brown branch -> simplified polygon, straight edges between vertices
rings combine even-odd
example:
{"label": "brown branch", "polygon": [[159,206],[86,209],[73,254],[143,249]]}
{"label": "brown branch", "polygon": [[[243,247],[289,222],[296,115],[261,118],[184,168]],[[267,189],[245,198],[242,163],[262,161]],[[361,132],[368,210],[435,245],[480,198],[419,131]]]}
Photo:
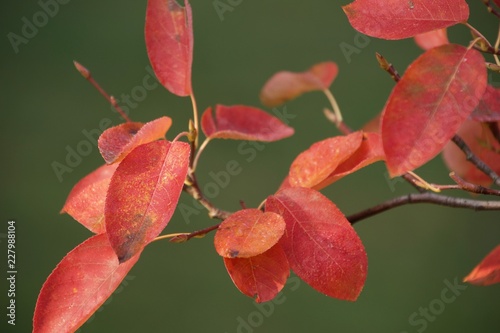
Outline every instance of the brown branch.
{"label": "brown branch", "polygon": [[452,197],[440,195],[430,192],[411,194],[391,199],[385,202],[347,217],[347,218],[351,224],[400,206],[408,204],[427,203],[451,207],[458,208],[465,208],[477,210],[500,210],[500,201],[485,201]]}
{"label": "brown branch", "polygon": [[467,161],[472,163],[480,170],[493,180],[495,184],[500,185],[500,176],[493,171],[490,167],[477,157],[463,140],[462,138],[457,135],[455,135],[452,139],[453,142],[465,153]]}
{"label": "brown branch", "polygon": [[209,201],[203,194],[197,182],[196,177],[194,173],[188,175],[188,184],[184,184],[183,190],[189,194],[207,209],[209,217],[218,219],[223,220],[227,219],[232,213],[227,211],[222,210],[218,208]]}
{"label": "brown branch", "polygon": [[494,8],[491,4],[491,0],[483,0],[483,2],[486,6],[488,11],[499,18],[500,20],[500,12]]}

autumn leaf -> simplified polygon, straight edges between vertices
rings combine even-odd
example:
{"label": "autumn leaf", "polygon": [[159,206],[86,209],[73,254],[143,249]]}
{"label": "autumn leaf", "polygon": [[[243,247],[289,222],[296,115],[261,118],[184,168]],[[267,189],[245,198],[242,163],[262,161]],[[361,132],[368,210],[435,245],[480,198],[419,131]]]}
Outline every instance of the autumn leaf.
{"label": "autumn leaf", "polygon": [[465,277],[463,281],[476,285],[482,286],[486,286],[498,283],[500,283],[500,245],[499,245],[489,253],[474,269],[469,275]]}
{"label": "autumn leaf", "polygon": [[[486,125],[475,121],[467,120],[461,127],[457,133],[469,147],[476,156],[489,166],[496,172],[500,174],[500,144],[494,137],[491,131]],[[493,180],[481,171],[466,159],[465,153],[452,142],[448,142],[443,151],[443,157],[445,162],[449,169],[465,180],[472,183],[485,186],[490,186]],[[496,126],[500,125],[499,121]]]}
{"label": "autumn leaf", "polygon": [[397,84],[391,94],[386,104],[381,123],[381,131],[387,166],[391,177],[397,176],[416,169],[430,160],[438,154],[457,131],[477,105],[486,88],[487,75],[483,57],[478,51],[453,44],[448,44],[430,50],[426,52],[411,64],[402,78]]}
{"label": "autumn leaf", "polygon": [[320,141],[314,144],[308,149],[300,154],[293,162],[290,168],[288,181],[291,186],[310,187],[314,187],[326,179],[337,167],[340,164],[349,158],[361,145],[363,136],[363,132],[359,131],[345,136],[338,136]]}
{"label": "autumn leaf", "polygon": [[383,149],[380,135],[376,133],[363,133],[363,140],[359,148],[343,162],[339,164],[331,174],[320,183],[314,186],[313,189],[319,190],[328,186],[342,178],[355,172],[369,165],[378,161],[384,160],[385,155]]}
{"label": "autumn leaf", "polygon": [[284,189],[266,200],[266,210],[282,215],[286,223],[286,230],[284,235],[278,243],[284,250],[291,268],[297,275],[312,287],[322,293],[335,298],[352,301],[356,300],[364,285],[367,273],[367,256],[361,241],[349,222],[338,208],[327,198],[315,190],[297,187]]}
{"label": "autumn leaf", "polygon": [[213,139],[217,138],[226,139],[245,140],[270,142],[280,140],[291,136],[294,132],[293,128],[286,125],[280,120],[260,109],[248,106],[240,105],[231,106],[217,105],[214,116],[210,107],[203,113],[201,123],[203,131],[207,138]]}
{"label": "autumn leaf", "polygon": [[266,251],[276,244],[283,234],[285,229],[285,223],[283,219],[280,215],[270,212],[263,212],[258,209],[244,209],[232,214],[227,219],[222,222],[217,231],[214,238],[215,247],[219,255],[228,258],[244,258],[253,257]]}
{"label": "autumn leaf", "polygon": [[281,291],[285,284],[290,272],[290,268],[285,253],[279,244],[277,244],[265,252],[259,255],[247,258],[223,258],[227,271],[236,287],[244,294],[250,297],[254,297],[257,303],[265,302],[271,300]]}
{"label": "autumn leaf", "polygon": [[139,252],[165,228],[174,212],[186,178],[190,151],[189,144],[182,142],[170,142],[162,140],[148,143],[137,147],[120,163],[111,180],[108,191],[105,207],[105,217],[106,229],[111,243],[120,261],[124,262]]}
{"label": "autumn leaf", "polygon": [[420,34],[413,37],[417,45],[424,50],[428,50],[442,45],[449,44],[449,41],[447,35],[447,28],[440,29],[434,30]]}
{"label": "autumn leaf", "polygon": [[172,123],[171,118],[165,116],[149,122],[145,124],[137,122],[128,122],[108,129],[103,132],[99,138],[98,143],[99,150],[105,161],[109,164],[119,162],[131,151],[137,146],[159,139],[163,138],[170,127]]}
{"label": "autumn leaf", "polygon": [[130,270],[139,259],[140,253],[138,253],[125,263],[120,264],[113,249],[110,245],[106,234],[101,234],[89,238],[66,255],[49,276],[43,286],[37,300],[33,322],[33,333],[74,332],[101,306],[120,284]]}
{"label": "autumn leaf", "polygon": [[485,122],[491,122],[500,121],[500,88],[496,88],[490,85],[488,85],[479,103],[471,115],[471,119],[478,121]]}
{"label": "autumn leaf", "polygon": [[104,214],[106,195],[111,178],[118,165],[117,163],[112,165],[105,165],[100,167],[80,180],[73,188],[68,196],[61,213],[67,213],[92,232],[98,234],[105,233]]}
{"label": "autumn leaf", "polygon": [[394,40],[408,38],[423,33],[438,29],[446,28],[462,22],[466,22],[469,16],[469,9],[465,0],[443,0],[439,1],[417,0],[357,0],[352,3],[343,7],[343,9],[347,16],[353,28],[362,33],[373,37],[390,40]]}
{"label": "autumn leaf", "polygon": [[265,84],[261,91],[260,96],[261,102],[268,107],[275,107],[295,98],[307,92],[318,90],[328,89],[338,74],[338,68],[335,62],[323,62],[315,65],[305,72],[297,73],[286,71],[279,72],[272,76]]}
{"label": "autumn leaf", "polygon": [[188,0],[184,1],[185,7],[181,7],[175,0],[148,0],[146,14],[145,33],[145,37],[147,52],[154,71],[162,85],[171,92],[179,96],[189,96],[192,92],[191,76],[193,53],[193,40],[192,17],[191,7]]}

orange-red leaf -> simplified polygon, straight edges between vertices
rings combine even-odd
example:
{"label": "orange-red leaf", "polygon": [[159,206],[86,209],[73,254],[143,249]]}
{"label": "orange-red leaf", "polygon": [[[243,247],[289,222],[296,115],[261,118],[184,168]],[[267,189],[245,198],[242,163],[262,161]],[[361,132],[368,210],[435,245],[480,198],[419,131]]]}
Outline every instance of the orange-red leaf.
{"label": "orange-red leaf", "polygon": [[277,244],[265,252],[257,256],[246,258],[223,258],[227,270],[233,282],[242,293],[250,297],[254,297],[257,303],[270,301],[281,291],[285,284],[290,272],[290,268],[285,253],[279,244]]}
{"label": "orange-red leaf", "polygon": [[[500,144],[494,137],[491,131],[486,125],[475,121],[467,120],[462,126],[457,133],[464,141],[474,153],[478,157],[489,166],[494,172],[500,173]],[[478,185],[489,186],[494,181],[474,166],[471,162],[467,161],[465,154],[454,143],[450,142],[445,147],[443,151],[443,157],[448,168],[467,181]],[[496,124],[500,125],[500,121]]]}
{"label": "orange-red leaf", "polygon": [[106,195],[111,178],[118,165],[117,163],[112,165],[105,165],[100,167],[80,180],[73,188],[68,196],[61,213],[67,213],[80,223],[91,231],[97,234],[105,232],[104,214]]}
{"label": "orange-red leaf", "polygon": [[363,141],[358,149],[346,160],[340,164],[338,166],[327,178],[317,185],[314,186],[314,189],[319,190],[358,170],[375,162],[383,160],[385,155],[382,147],[382,143],[380,135],[376,133],[364,133]]}
{"label": "orange-red leaf", "polygon": [[417,45],[424,50],[428,50],[442,45],[449,44],[449,41],[447,35],[447,28],[440,29],[434,30],[420,34],[413,37]]}
{"label": "orange-red leaf", "polygon": [[424,164],[437,155],[456,132],[477,105],[486,88],[487,75],[483,57],[478,51],[453,44],[448,44],[427,51],[411,64],[402,78],[395,87],[389,98],[382,117],[381,130],[384,150],[386,155],[386,160],[390,175],[394,177],[415,169]]}
{"label": "orange-red leaf", "polygon": [[464,278],[464,282],[467,282],[475,285],[486,286],[491,285],[496,283],[500,283],[500,245],[499,245],[489,253],[474,269],[468,276]]}
{"label": "orange-red leaf", "polygon": [[225,139],[246,140],[270,142],[280,140],[293,135],[294,130],[275,117],[270,115],[264,111],[254,107],[239,105],[232,106],[216,105],[215,118],[210,107],[203,113],[201,123],[203,131],[207,137],[211,139],[218,138]]}
{"label": "orange-red leaf", "polygon": [[459,23],[467,21],[469,14],[469,9],[465,0],[443,0],[439,1],[419,0],[357,0],[352,3],[343,7],[351,25],[357,30],[362,33],[373,37],[391,40],[408,38],[423,33],[437,29],[445,28]]}
{"label": "orange-red leaf", "polygon": [[99,150],[105,161],[109,164],[119,162],[131,151],[138,146],[164,137],[172,123],[171,119],[165,116],[144,124],[137,122],[128,122],[108,129],[103,132],[99,138],[98,143]]}
{"label": "orange-red leaf", "polygon": [[360,146],[362,142],[363,134],[362,130],[345,136],[338,136],[326,139],[313,144],[310,148],[303,152],[295,159],[290,168],[289,175],[289,184],[295,187],[314,187],[326,179],[339,165],[350,157]]}
{"label": "orange-red leaf", "polygon": [[184,1],[185,7],[181,7],[175,0],[148,0],[146,15],[145,32],[145,37],[147,52],[154,71],[162,85],[175,95],[182,96],[186,96],[190,95],[192,91],[191,78],[193,51],[193,40],[192,17],[191,8],[188,0]]}
{"label": "orange-red leaf", "polygon": [[307,92],[327,89],[335,79],[338,73],[338,68],[335,62],[324,62],[315,65],[308,70],[304,72],[297,73],[286,71],[279,72],[272,76],[265,84],[261,91],[260,98],[262,103],[269,107],[275,107],[295,98]]}
{"label": "orange-red leaf", "polygon": [[125,263],[119,264],[114,251],[110,245],[106,234],[101,234],[89,238],[66,255],[46,280],[38,297],[33,320],[33,333],[74,332],[98,309],[115,290],[139,258],[140,252]]}
{"label": "orange-red leaf", "polygon": [[488,85],[482,98],[476,108],[471,115],[471,119],[483,122],[491,122],[500,121],[500,88],[496,88],[490,85]]}
{"label": "orange-red leaf", "polygon": [[331,297],[352,301],[356,300],[364,285],[367,273],[367,257],[362,243],[355,231],[340,210],[327,198],[317,191],[306,188],[287,188],[268,198],[266,202],[266,211],[271,211],[282,215],[286,223],[286,231],[278,244],[282,246],[288,259],[291,269],[301,278],[315,289]]}
{"label": "orange-red leaf", "polygon": [[270,212],[263,212],[258,209],[244,209],[233,214],[221,223],[215,235],[214,240],[215,247],[219,255],[228,258],[244,258],[253,257],[262,253],[268,250],[277,243],[283,234],[285,229],[285,223],[283,219],[280,215]]}
{"label": "orange-red leaf", "polygon": [[187,172],[190,150],[189,144],[182,142],[170,142],[162,140],[148,143],[137,147],[120,163],[111,180],[108,191],[105,208],[105,216],[106,230],[111,243],[120,261],[124,262],[142,250],[142,248],[154,239],[167,225],[177,205]]}

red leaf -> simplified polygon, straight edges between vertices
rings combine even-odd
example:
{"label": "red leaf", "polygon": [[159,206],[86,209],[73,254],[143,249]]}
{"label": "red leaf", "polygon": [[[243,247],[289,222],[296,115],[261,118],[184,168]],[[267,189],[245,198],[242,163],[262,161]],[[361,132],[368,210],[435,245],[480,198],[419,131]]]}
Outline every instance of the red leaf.
{"label": "red leaf", "polygon": [[187,96],[192,93],[191,76],[193,52],[193,41],[192,18],[191,8],[188,0],[184,1],[185,7],[181,7],[175,0],[148,0],[146,15],[145,32],[145,37],[147,52],[154,71],[162,85],[175,95],[182,96]]}
{"label": "red leaf", "polygon": [[486,286],[491,285],[496,283],[500,283],[500,245],[494,249],[480,262],[468,276],[464,278],[464,282],[467,282],[475,285]]}
{"label": "red leaf", "polygon": [[483,122],[491,122],[500,121],[500,88],[496,88],[488,85],[484,94],[482,98],[476,108],[471,115],[471,119]]}
{"label": "red leaf", "polygon": [[266,251],[276,244],[283,234],[285,229],[285,223],[283,219],[280,215],[270,212],[264,213],[258,209],[244,209],[233,214],[228,218],[222,222],[217,231],[214,239],[215,247],[219,255],[228,258],[244,258],[253,257]]}
{"label": "red leaf", "polygon": [[338,136],[320,141],[314,144],[308,149],[300,154],[291,165],[288,179],[291,186],[296,187],[314,187],[326,179],[337,167],[340,164],[349,158],[360,146],[362,142],[363,134],[362,130],[345,136]]}
{"label": "red leaf", "polygon": [[285,233],[279,242],[285,252],[292,270],[301,278],[315,289],[331,297],[352,301],[356,300],[364,285],[367,273],[367,257],[361,241],[355,231],[342,213],[331,201],[315,190],[304,188],[287,188],[266,199],[266,211],[271,211],[282,215],[287,225]]}
{"label": "red leaf", "polygon": [[383,160],[385,156],[383,151],[381,138],[379,134],[375,133],[364,133],[363,140],[358,150],[355,151],[348,159],[343,162],[324,180],[313,188],[319,190],[358,170],[375,162]]}
{"label": "red leaf", "polygon": [[154,239],[167,225],[176,207],[187,173],[190,151],[189,144],[182,142],[170,142],[162,140],[148,143],[137,147],[120,163],[111,180],[106,200],[105,213],[106,229],[112,246],[115,250],[120,262],[124,262],[142,250],[142,248]]}
{"label": "red leaf", "polygon": [[467,21],[469,14],[469,9],[465,0],[443,0],[439,1],[417,0],[357,0],[343,8],[353,28],[366,35],[378,38],[391,40],[408,38],[423,33],[434,30],[448,27],[459,23]]}
{"label": "red leaf", "polygon": [[164,137],[170,127],[172,122],[169,117],[162,117],[145,124],[137,122],[128,122],[108,129],[103,132],[99,138],[98,143],[99,150],[105,161],[109,164],[119,162],[131,151],[138,146]]}
{"label": "red leaf", "polygon": [[111,178],[116,169],[118,164],[106,165],[100,167],[79,181],[73,188],[68,196],[61,213],[67,213],[84,226],[94,233],[98,234],[105,233],[104,214],[106,195]]}
{"label": "red leaf", "polygon": [[74,332],[98,309],[115,290],[139,258],[139,253],[125,263],[119,264],[116,255],[110,245],[106,234],[99,234],[88,239],[74,249],[64,257],[47,279],[42,288],[37,301],[33,322],[33,333]]}
{"label": "red leaf", "polygon": [[[475,121],[467,120],[462,126],[457,133],[465,142],[474,153],[478,157],[496,172],[500,174],[500,144],[494,137],[490,129],[484,124]],[[491,179],[467,160],[465,154],[454,143],[450,142],[445,146],[443,153],[443,157],[448,168],[467,181],[479,185],[488,186],[492,183]]]}
{"label": "red leaf", "polygon": [[449,41],[447,35],[447,28],[440,29],[434,30],[420,34],[413,37],[417,45],[424,50],[428,50],[442,45],[449,44]]}
{"label": "red leaf", "polygon": [[257,303],[269,301],[273,299],[283,288],[290,273],[290,269],[287,258],[280,245],[277,244],[267,251],[257,256],[246,258],[223,258],[227,270],[233,282],[242,293],[250,297],[255,297]]}
{"label": "red leaf", "polygon": [[430,50],[426,52],[411,64],[402,78],[395,87],[387,103],[382,117],[381,130],[384,150],[386,155],[387,166],[392,177],[400,175],[419,167],[437,155],[456,132],[477,105],[486,87],[487,75],[483,57],[478,51],[453,44],[448,44]]}
{"label": "red leaf", "polygon": [[214,119],[210,106],[203,114],[201,122],[203,132],[208,138],[212,139],[216,138],[242,140],[262,141],[269,142],[276,141],[291,136],[294,132],[293,128],[286,125],[277,118],[257,108],[240,105],[231,106],[217,105]]}
{"label": "red leaf", "polygon": [[260,98],[262,103],[269,107],[275,107],[295,98],[307,92],[327,89],[335,79],[338,73],[338,66],[333,62],[324,62],[315,65],[305,72],[297,73],[286,71],[279,72],[272,76],[265,84],[261,91]]}

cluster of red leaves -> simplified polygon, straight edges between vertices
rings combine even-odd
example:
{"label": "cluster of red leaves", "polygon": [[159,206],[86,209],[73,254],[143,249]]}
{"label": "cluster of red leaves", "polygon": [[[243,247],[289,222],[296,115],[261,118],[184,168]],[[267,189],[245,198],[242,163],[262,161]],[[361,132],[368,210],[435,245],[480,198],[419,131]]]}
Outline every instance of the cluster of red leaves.
{"label": "cluster of red leaves", "polygon": [[[463,0],[445,0],[439,1],[407,0],[374,1],[358,0],[343,8],[354,28],[368,35],[386,39],[414,38],[426,52],[411,64],[392,92],[380,117],[380,133],[359,131],[326,139],[314,144],[295,159],[280,189],[265,201],[265,209],[244,209],[234,213],[219,225],[214,240],[216,251],[223,259],[230,277],[241,292],[261,302],[272,300],[284,287],[291,270],[316,290],[329,296],[345,300],[356,300],[364,285],[367,273],[367,257],[362,242],[342,212],[318,190],[376,161],[385,161],[391,176],[401,175],[426,163],[445,148],[445,160],[466,179],[484,183],[456,149],[445,147],[457,131],[485,161],[500,167],[498,143],[480,122],[500,120],[498,90],[487,85],[483,56],[477,50],[449,43],[444,28],[468,20],[468,7]],[[171,118],[163,117],[145,124],[129,122],[106,130],[99,139],[99,149],[106,163],[76,184],[62,209],[95,234],[65,256],[46,281],[38,299],[34,317],[34,332],[72,332],[83,324],[112,293],[138,259],[143,249],[161,233],[169,222],[176,207],[189,171],[191,148],[187,143],[163,139],[171,124]],[[175,0],[148,0],[145,33],[148,55],[159,81],[171,92],[179,96],[192,95],[191,78],[193,39],[191,8],[187,0],[182,8]],[[213,114],[210,107],[202,114],[201,127],[207,139],[253,140],[270,142],[289,137],[294,131],[276,118],[255,107],[217,105]],[[323,62],[302,73],[278,72],[264,86],[261,93],[262,104],[273,107],[311,91],[328,89],[339,72],[334,62]],[[498,282],[498,247],[492,258],[488,257],[466,280],[486,284]]]}

